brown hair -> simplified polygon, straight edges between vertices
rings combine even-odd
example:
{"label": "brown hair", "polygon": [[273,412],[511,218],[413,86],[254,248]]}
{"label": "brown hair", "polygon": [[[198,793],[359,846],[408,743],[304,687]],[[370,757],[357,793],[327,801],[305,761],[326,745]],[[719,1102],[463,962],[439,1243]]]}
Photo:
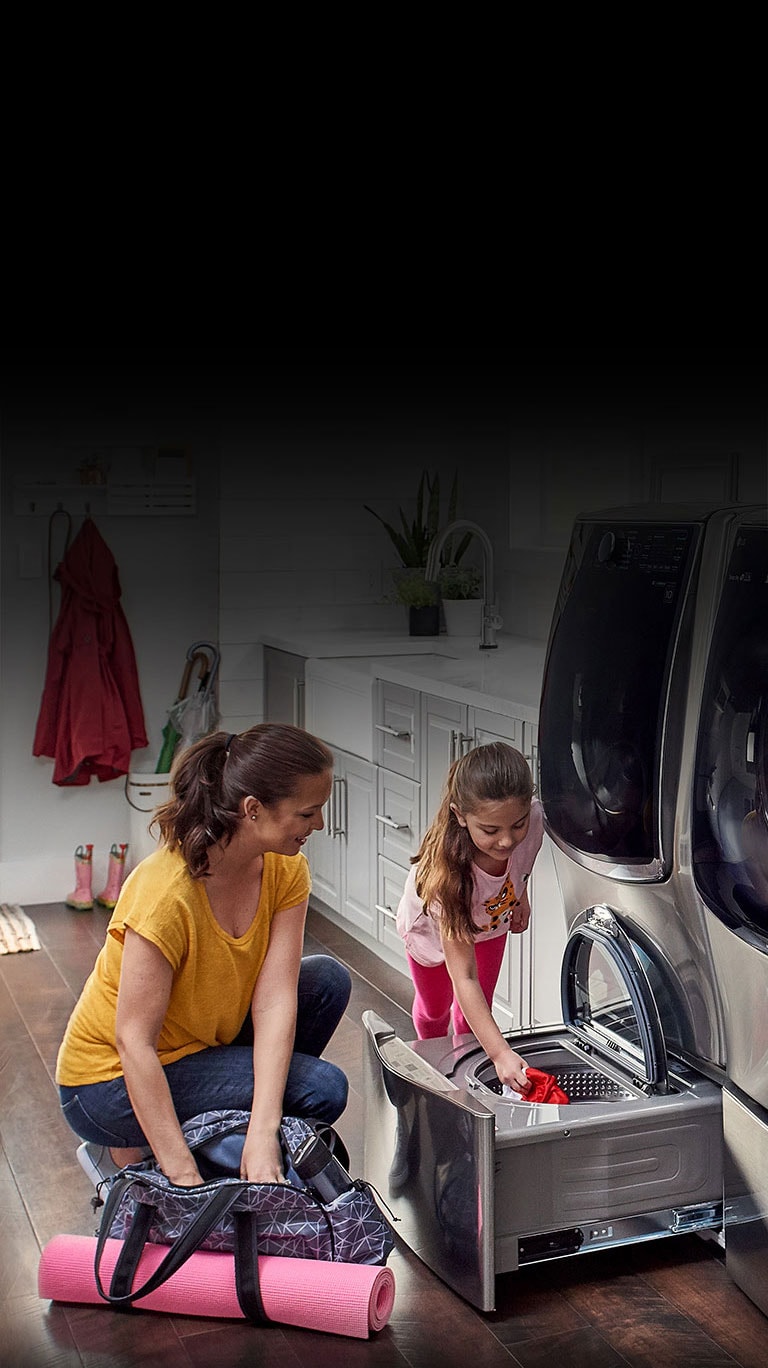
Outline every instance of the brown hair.
{"label": "brown hair", "polygon": [[418,865],[416,876],[416,892],[425,905],[439,904],[440,926],[446,937],[472,943],[476,932],[471,913],[474,844],[467,828],[460,824],[452,808],[452,803],[463,815],[475,812],[480,803],[517,798],[526,801],[533,797],[534,785],[528,762],[518,750],[503,742],[494,742],[473,749],[453,763],[449,771],[439,808],[412,862]]}
{"label": "brown hair", "polygon": [[228,844],[242,818],[240,804],[245,797],[254,796],[267,807],[294,794],[302,777],[333,770],[333,752],[318,738],[291,724],[261,723],[239,734],[213,733],[192,744],[179,755],[173,765],[170,778],[171,798],[156,811],[150,826],[158,826],[165,846],[178,845],[193,877],[200,878],[208,872],[208,851],[218,840]]}

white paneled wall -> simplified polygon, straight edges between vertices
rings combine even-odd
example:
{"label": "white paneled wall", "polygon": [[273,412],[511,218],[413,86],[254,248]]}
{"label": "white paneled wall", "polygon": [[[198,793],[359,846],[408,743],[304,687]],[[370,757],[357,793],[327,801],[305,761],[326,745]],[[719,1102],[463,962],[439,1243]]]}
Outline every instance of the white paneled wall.
{"label": "white paneled wall", "polygon": [[386,602],[391,568],[399,561],[385,530],[365,508],[367,503],[399,529],[401,506],[412,518],[421,470],[439,471],[443,488],[442,521],[447,520],[447,492],[455,470],[459,471],[459,513],[483,523],[492,535],[498,508],[505,516],[506,476],[500,492],[497,479],[475,479],[483,468],[506,471],[506,451],[497,436],[489,439],[458,426],[448,433],[408,428],[394,434],[391,422],[387,431],[356,431],[353,424],[340,424],[332,433],[321,426],[229,428],[222,446],[220,478],[220,703],[223,726],[239,731],[263,719],[263,660],[257,643],[263,634],[299,624],[319,629],[341,627],[406,631],[406,609]]}

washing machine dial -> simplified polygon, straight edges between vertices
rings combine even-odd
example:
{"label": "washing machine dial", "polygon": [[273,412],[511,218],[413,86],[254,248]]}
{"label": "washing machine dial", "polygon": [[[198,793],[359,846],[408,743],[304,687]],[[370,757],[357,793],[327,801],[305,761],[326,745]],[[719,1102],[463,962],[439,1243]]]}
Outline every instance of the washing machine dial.
{"label": "washing machine dial", "polygon": [[609,530],[604,533],[599,542],[597,552],[597,559],[600,564],[608,564],[615,560],[617,541],[615,532]]}

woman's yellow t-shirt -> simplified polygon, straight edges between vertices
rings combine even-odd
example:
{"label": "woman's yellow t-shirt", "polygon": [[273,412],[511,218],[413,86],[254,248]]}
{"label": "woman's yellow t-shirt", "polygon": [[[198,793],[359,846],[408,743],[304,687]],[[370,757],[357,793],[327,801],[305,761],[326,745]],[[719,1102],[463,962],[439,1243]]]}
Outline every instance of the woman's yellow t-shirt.
{"label": "woman's yellow t-shirt", "polygon": [[126,926],[156,945],[173,968],[173,982],[166,1016],[158,1042],[158,1055],[163,1065],[205,1048],[231,1043],[238,1033],[248,1013],[254,988],[266,955],[273,915],[304,902],[312,884],[306,858],[301,852],[293,856],[265,853],[260,899],[254,920],[244,936],[234,939],[219,926],[211,911],[204,879],[193,879],[179,851],[163,848],[143,860],[127,878],[107,930],[106,939],[68,1023],[57,1059],[56,1082],[67,1087],[113,1079],[123,1072],[115,1041],[117,999]]}

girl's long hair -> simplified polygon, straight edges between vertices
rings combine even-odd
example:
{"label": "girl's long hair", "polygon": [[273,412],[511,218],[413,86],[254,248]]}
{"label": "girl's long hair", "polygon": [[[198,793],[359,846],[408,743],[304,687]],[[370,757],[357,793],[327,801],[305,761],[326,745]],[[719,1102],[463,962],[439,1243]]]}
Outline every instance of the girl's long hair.
{"label": "girl's long hair", "polygon": [[183,751],[174,762],[170,778],[170,799],[157,809],[150,826],[158,825],[164,846],[179,847],[193,878],[203,877],[209,871],[208,852],[220,840],[227,846],[242,818],[241,805],[243,798],[251,795],[267,806],[293,796],[302,778],[333,770],[333,753],[322,741],[300,728],[287,724],[261,723],[239,734],[230,735],[221,731],[206,736]]}
{"label": "girl's long hair", "polygon": [[474,813],[480,803],[514,798],[529,801],[535,788],[527,759],[517,750],[504,742],[494,742],[473,749],[453,763],[449,771],[439,808],[412,862],[417,865],[415,890],[426,908],[438,903],[441,930],[447,939],[473,942],[476,931],[471,913],[475,846],[466,827],[461,825],[451,807],[453,803],[463,815]]}

